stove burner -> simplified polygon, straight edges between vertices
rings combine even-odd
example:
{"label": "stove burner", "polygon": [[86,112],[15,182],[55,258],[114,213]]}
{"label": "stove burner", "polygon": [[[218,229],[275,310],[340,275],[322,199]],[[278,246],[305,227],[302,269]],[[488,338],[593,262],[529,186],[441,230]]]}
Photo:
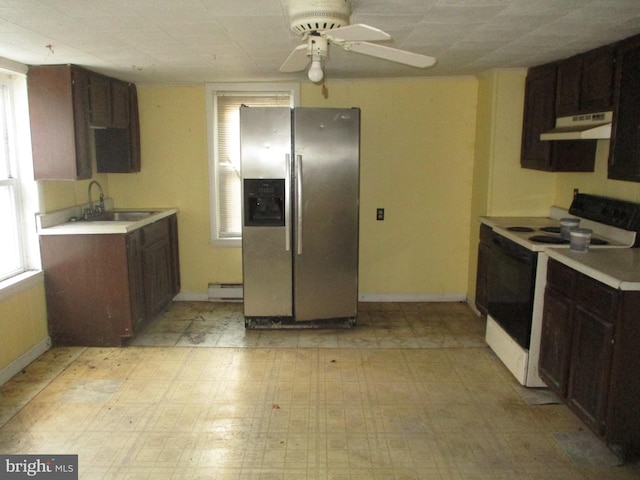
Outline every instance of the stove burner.
{"label": "stove burner", "polygon": [[551,244],[566,244],[570,243],[569,240],[564,239],[560,237],[549,235],[534,235],[530,237],[529,236],[529,240],[533,242]]}
{"label": "stove burner", "polygon": [[550,233],[560,234],[561,230],[560,227],[556,226],[546,226],[548,227],[544,227],[540,228],[540,230],[545,232]]}
{"label": "stove burner", "polygon": [[512,227],[507,227],[507,230],[515,232],[533,232],[534,230],[533,228],[522,226],[510,226]]}

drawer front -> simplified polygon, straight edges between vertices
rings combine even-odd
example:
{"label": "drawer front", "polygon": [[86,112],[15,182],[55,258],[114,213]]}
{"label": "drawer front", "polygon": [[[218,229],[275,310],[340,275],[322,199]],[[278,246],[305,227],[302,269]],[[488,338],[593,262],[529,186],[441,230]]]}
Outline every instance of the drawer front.
{"label": "drawer front", "polygon": [[169,238],[169,223],[166,218],[158,221],[152,224],[146,226],[142,228],[141,235],[141,243],[144,247],[144,245],[149,245],[163,239],[166,240]]}
{"label": "drawer front", "polygon": [[547,269],[547,285],[562,293],[569,298],[573,298],[575,295],[575,285],[577,273],[576,271],[552,259],[549,259]]}
{"label": "drawer front", "polygon": [[575,298],[577,303],[587,305],[589,311],[607,321],[613,323],[616,313],[617,295],[617,291],[591,278],[581,274],[578,274],[576,285],[576,291]]}

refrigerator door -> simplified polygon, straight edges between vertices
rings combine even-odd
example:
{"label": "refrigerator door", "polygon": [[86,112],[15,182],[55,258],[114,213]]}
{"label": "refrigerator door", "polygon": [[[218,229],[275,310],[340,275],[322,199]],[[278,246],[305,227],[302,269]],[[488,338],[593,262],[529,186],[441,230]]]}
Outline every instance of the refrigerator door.
{"label": "refrigerator door", "polygon": [[[291,112],[290,108],[261,108],[241,107],[240,112],[240,130],[243,197],[243,225],[242,240],[244,313],[245,317],[292,317],[292,294],[291,210],[288,203],[290,198]],[[266,202],[283,205],[284,211],[280,207],[267,210],[268,214],[252,215],[250,205],[254,207],[261,202],[260,209]],[[284,202],[280,201],[284,189]]]}
{"label": "refrigerator door", "polygon": [[355,318],[357,314],[359,189],[359,147],[360,109],[328,109],[296,108],[294,112],[294,227],[293,231],[294,277],[294,316],[296,321],[339,318]]}

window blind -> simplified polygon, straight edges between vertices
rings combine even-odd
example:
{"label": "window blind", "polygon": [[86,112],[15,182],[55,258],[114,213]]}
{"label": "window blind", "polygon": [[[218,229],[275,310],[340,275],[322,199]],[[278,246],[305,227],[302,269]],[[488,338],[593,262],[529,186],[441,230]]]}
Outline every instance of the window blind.
{"label": "window blind", "polygon": [[216,92],[216,157],[217,183],[216,187],[217,205],[218,234],[219,238],[240,238],[242,229],[241,196],[240,125],[239,110],[241,105],[252,107],[289,107],[293,104],[290,92],[277,93],[271,92],[243,93],[234,93]]}

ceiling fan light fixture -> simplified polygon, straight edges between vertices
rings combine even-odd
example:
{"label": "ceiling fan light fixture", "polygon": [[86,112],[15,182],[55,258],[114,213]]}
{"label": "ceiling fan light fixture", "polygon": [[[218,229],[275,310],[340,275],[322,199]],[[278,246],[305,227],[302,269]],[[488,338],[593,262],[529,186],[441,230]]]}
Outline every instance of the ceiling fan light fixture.
{"label": "ceiling fan light fixture", "polygon": [[315,83],[318,83],[322,81],[324,75],[323,73],[321,57],[314,56],[310,67],[308,71],[308,76],[309,80]]}

